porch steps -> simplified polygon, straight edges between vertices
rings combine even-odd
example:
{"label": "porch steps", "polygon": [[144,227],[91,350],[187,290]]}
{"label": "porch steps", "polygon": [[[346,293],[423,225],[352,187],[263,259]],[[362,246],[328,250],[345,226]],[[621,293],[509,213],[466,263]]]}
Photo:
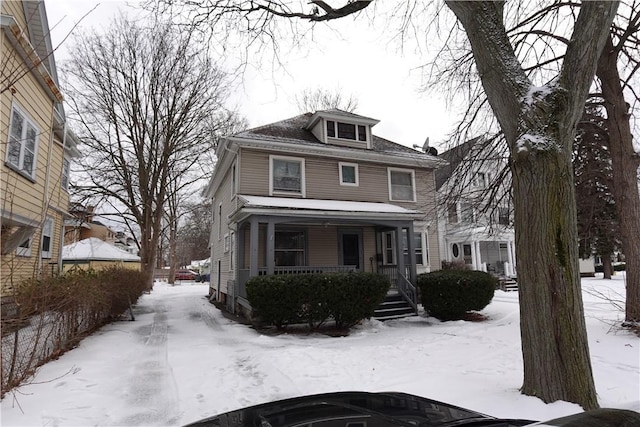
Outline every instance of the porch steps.
{"label": "porch steps", "polygon": [[399,295],[387,295],[382,303],[374,312],[373,318],[381,321],[401,318],[413,316],[417,315],[410,304],[401,297],[403,296]]}
{"label": "porch steps", "polygon": [[518,290],[518,284],[516,280],[512,278],[504,278],[499,280],[499,289],[500,289],[507,292],[513,291],[517,292]]}

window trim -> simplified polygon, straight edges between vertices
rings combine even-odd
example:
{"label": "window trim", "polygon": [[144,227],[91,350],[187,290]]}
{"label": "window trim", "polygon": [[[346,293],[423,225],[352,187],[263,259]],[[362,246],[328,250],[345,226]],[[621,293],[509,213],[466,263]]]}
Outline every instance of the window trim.
{"label": "window trim", "polygon": [[[331,138],[336,139],[347,141],[352,141],[362,143],[368,143],[370,139],[369,135],[370,133],[368,125],[362,124],[356,122],[352,122],[342,121],[330,119],[325,119],[325,130],[327,138]],[[340,135],[339,126],[340,124],[347,125],[355,127],[354,134],[354,138],[347,138],[339,136]],[[331,122],[332,131],[333,135],[330,135],[330,124]],[[364,140],[361,134],[361,130],[364,130]]]}
{"label": "window trim", "polygon": [[[269,155],[269,195],[295,195],[299,196],[306,197],[305,172],[305,159],[301,157],[284,156],[276,155]],[[300,162],[300,180],[301,180],[299,192],[293,191],[289,191],[275,190],[273,185],[274,183],[274,160],[279,160],[295,162]]]}
{"label": "window trim", "polygon": [[[53,239],[53,235],[54,219],[48,216],[43,223],[42,227],[41,236],[41,245],[40,243],[41,257],[43,259],[51,259],[52,257]],[[44,250],[45,237],[49,237],[49,244],[48,250]]]}
{"label": "window trim", "polygon": [[[350,186],[359,187],[359,171],[358,164],[356,163],[343,162],[339,162],[339,184],[342,186]],[[354,183],[344,181],[343,170],[343,166],[350,167],[354,168],[355,179]]]}
{"label": "window trim", "polygon": [[[26,113],[27,112],[15,103],[13,103],[10,113],[9,121],[9,125],[6,142],[7,146],[4,160],[6,165],[11,169],[35,183],[36,178],[40,129],[36,122]],[[14,116],[14,111],[20,115],[24,121],[24,125],[23,133],[27,132],[28,126],[31,126],[35,131],[33,154],[33,162],[31,174],[23,169],[24,165],[24,156],[26,140],[25,136],[21,135],[18,143],[20,146],[19,156],[17,165],[13,163],[9,160],[9,155],[10,151],[9,146],[11,142]]]}
{"label": "window trim", "polygon": [[[33,243],[33,236],[30,236],[22,241],[18,246],[16,249],[16,255],[22,257],[30,257],[31,255],[31,251]],[[27,243],[27,247],[22,246],[26,243]]]}
{"label": "window trim", "polygon": [[[415,170],[402,168],[388,167],[387,170],[388,180],[388,184],[389,200],[399,202],[416,202],[416,191]],[[392,183],[391,178],[392,172],[408,173],[411,177],[412,193],[412,199],[408,200],[409,199],[397,199],[393,198]]]}
{"label": "window trim", "polygon": [[64,156],[62,160],[62,168],[61,185],[62,189],[63,189],[68,192],[69,188],[70,174],[70,163],[71,163],[70,159],[66,156]]}

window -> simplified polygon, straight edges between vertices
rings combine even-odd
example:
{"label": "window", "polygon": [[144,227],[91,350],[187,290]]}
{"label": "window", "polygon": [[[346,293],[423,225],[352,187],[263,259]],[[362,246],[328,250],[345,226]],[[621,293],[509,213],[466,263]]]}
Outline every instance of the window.
{"label": "window", "polygon": [[286,231],[283,230],[275,232],[275,266],[301,266],[305,265],[305,258],[306,237],[304,231]]}
{"label": "window", "polygon": [[225,234],[224,237],[224,251],[225,253],[229,252],[230,248],[230,236],[229,234]]}
{"label": "window", "polygon": [[498,207],[498,223],[501,225],[509,226],[510,225],[510,221],[509,208],[505,207]]}
{"label": "window", "polygon": [[14,106],[12,110],[6,161],[10,166],[32,179],[35,179],[36,153],[38,135],[39,131],[35,124],[30,120],[27,117],[21,110]]}
{"label": "window", "polygon": [[457,204],[453,203],[448,205],[448,221],[450,224],[454,224],[458,223]]}
{"label": "window", "polygon": [[395,238],[395,233],[391,231],[383,233],[383,264],[395,264],[395,246],[394,242]]}
{"label": "window", "polygon": [[53,218],[47,218],[44,223],[42,228],[41,245],[41,257],[47,259],[51,258],[52,248]]}
{"label": "window", "polygon": [[299,194],[304,196],[304,160],[299,158],[279,157],[271,156],[270,168],[271,182],[271,194],[276,193]]}
{"label": "window", "polygon": [[473,206],[469,203],[461,203],[460,205],[461,217],[461,222],[467,224],[471,224],[475,223],[475,219],[474,210]]}
{"label": "window", "polygon": [[327,136],[333,138],[338,137],[336,138],[358,141],[367,142],[367,133],[366,126],[362,125],[357,125],[349,123],[337,122],[329,120],[325,123],[327,123]]}
{"label": "window", "polygon": [[218,206],[218,240],[220,241],[222,237],[222,206],[221,202]]}
{"label": "window", "polygon": [[16,255],[21,256],[27,257],[31,256],[31,241],[32,241],[31,237],[30,237],[22,241],[16,250]]}
{"label": "window", "polygon": [[477,173],[476,173],[473,179],[472,184],[473,186],[481,188],[485,188],[487,183],[485,173],[479,172]]}
{"label": "window", "polygon": [[[426,259],[424,255],[423,248],[423,233],[414,233],[414,250],[416,262],[416,265],[426,265]],[[406,229],[403,233],[403,249],[404,261],[405,265],[410,265],[410,262],[408,254],[407,232]]]}
{"label": "window", "polygon": [[389,170],[389,188],[390,200],[395,201],[415,201],[414,170],[390,169]]}
{"label": "window", "polygon": [[63,157],[62,172],[61,185],[63,189],[68,190],[69,184],[70,167],[70,163],[69,159],[65,157],[64,159]]}
{"label": "window", "polygon": [[236,169],[236,165],[234,164],[232,168],[231,174],[232,176],[232,195],[238,194],[237,193],[237,186]]}
{"label": "window", "polygon": [[358,165],[351,163],[344,163],[340,162],[339,165],[340,181],[340,185],[351,186],[358,186]]}
{"label": "window", "polygon": [[235,240],[234,242],[235,236],[233,232],[232,231],[229,235],[229,271],[234,271],[234,258],[235,250],[234,252]]}

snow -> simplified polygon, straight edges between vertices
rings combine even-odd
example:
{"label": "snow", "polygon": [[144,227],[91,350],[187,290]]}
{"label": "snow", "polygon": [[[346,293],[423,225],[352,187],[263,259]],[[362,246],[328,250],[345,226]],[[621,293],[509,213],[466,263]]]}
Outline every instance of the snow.
{"label": "snow", "polygon": [[417,213],[417,211],[390,204],[383,203],[344,201],[337,200],[301,199],[255,196],[243,195],[238,196],[245,202],[243,207],[258,207],[281,208],[302,209],[328,211],[359,212],[388,213],[405,213],[410,214]]}
{"label": "snow", "polygon": [[[563,402],[545,404],[537,398],[521,395],[518,390],[522,381],[522,361],[520,352],[518,294],[497,291],[493,301],[482,313],[489,318],[483,322],[440,322],[433,318],[417,317],[387,322],[367,321],[346,337],[335,338],[317,334],[262,335],[250,327],[226,318],[206,298],[208,284],[186,283],[175,287],[156,281],[153,291],[138,302],[135,322],[124,321],[108,325],[80,343],[78,347],[40,368],[31,382],[6,395],[1,404],[2,426],[133,426],[180,425],[222,412],[258,403],[314,393],[351,390],[407,392],[450,403],[492,415],[542,420],[580,412],[579,405]],[[624,316],[617,305],[624,300],[624,275],[618,274],[611,280],[583,279],[586,320],[595,381],[600,405],[640,411],[639,362],[640,338],[617,327]]]}
{"label": "snow", "polygon": [[62,260],[113,260],[140,261],[140,257],[116,247],[98,238],[92,237],[67,245],[62,248]]}

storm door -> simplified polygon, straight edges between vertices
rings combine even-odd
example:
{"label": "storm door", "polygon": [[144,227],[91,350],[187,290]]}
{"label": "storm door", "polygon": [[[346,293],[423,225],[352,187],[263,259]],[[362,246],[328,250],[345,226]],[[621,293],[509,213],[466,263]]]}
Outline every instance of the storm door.
{"label": "storm door", "polygon": [[355,266],[358,271],[362,270],[363,259],[362,240],[362,230],[358,229],[342,229],[338,231],[339,239],[339,261],[341,265],[346,265]]}

